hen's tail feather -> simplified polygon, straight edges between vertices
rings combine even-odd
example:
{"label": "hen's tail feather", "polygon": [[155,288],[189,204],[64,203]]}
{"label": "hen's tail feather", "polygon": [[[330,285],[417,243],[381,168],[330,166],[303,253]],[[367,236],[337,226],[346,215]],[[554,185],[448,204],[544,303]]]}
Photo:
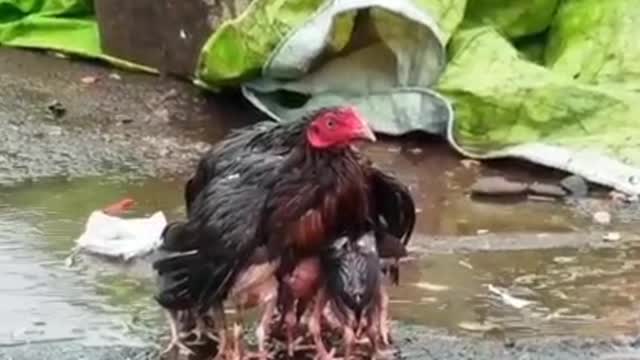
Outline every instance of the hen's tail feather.
{"label": "hen's tail feather", "polygon": [[397,237],[402,239],[402,243],[406,246],[410,239],[416,223],[415,204],[408,188],[403,184],[393,177],[388,175],[381,171],[376,169],[373,173],[375,195],[380,205],[379,213],[385,220],[388,232]]}
{"label": "hen's tail feather", "polygon": [[159,304],[167,308],[191,308],[196,307],[202,312],[206,312],[213,304],[224,301],[232,284],[231,280],[235,274],[236,262],[217,262],[204,258],[197,252],[192,252],[172,256],[156,261],[153,265],[163,283],[158,293],[155,297]]}
{"label": "hen's tail feather", "polygon": [[188,222],[181,221],[177,221],[166,225],[161,235],[162,241],[161,248],[164,250],[174,252],[183,252],[197,249],[197,242],[198,238],[195,234]]}

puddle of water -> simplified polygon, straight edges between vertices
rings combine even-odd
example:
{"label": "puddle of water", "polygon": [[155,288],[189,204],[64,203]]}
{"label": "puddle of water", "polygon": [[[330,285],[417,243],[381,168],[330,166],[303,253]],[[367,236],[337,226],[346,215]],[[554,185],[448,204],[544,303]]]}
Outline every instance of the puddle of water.
{"label": "puddle of water", "polygon": [[[569,208],[556,203],[528,201],[495,202],[472,200],[467,191],[479,175],[504,174],[496,170],[484,169],[474,166],[468,168],[461,166],[460,159],[445,143],[433,143],[417,145],[388,142],[375,144],[367,147],[367,152],[384,168],[395,172],[398,177],[410,187],[419,209],[417,228],[417,232],[430,235],[473,235],[480,231],[488,231],[494,233],[527,232],[569,232],[581,229],[590,224],[588,219],[580,218]],[[549,176],[515,168],[512,172],[520,181],[533,180],[539,181]]]}
{"label": "puddle of water", "polygon": [[[497,336],[524,337],[543,335],[567,335],[594,336],[637,332],[640,328],[640,319],[637,315],[637,299],[640,294],[640,246],[627,245],[619,248],[595,249],[565,249],[479,252],[465,255],[451,254],[436,255],[407,263],[402,285],[392,291],[394,302],[394,314],[397,319],[413,323],[450,329],[460,333],[489,333]],[[507,299],[489,290],[489,285],[505,290],[513,298]]]}
{"label": "puddle of water", "polygon": [[[145,343],[167,329],[160,311],[151,298],[153,287],[148,263],[142,260],[124,266],[89,257],[70,270],[64,267],[64,261],[90,212],[125,197],[132,197],[138,201],[137,215],[148,215],[160,209],[170,218],[181,216],[183,209],[182,183],[145,180],[124,183],[104,178],[88,178],[69,181],[62,179],[0,190],[0,300],[1,306],[0,346],[25,342],[75,339],[90,344],[128,345]],[[591,334],[628,331],[636,326],[634,299],[640,295],[639,281],[640,247],[582,251],[562,249],[538,251],[483,252],[466,255],[434,255],[421,260],[407,262],[403,274],[403,286],[392,290],[394,319],[399,321],[449,329],[463,333],[473,332],[508,333],[510,337],[544,334]],[[395,169],[398,176],[410,185],[422,211],[419,215],[418,232],[422,234],[475,234],[480,228],[496,233],[513,231],[550,232],[567,232],[581,225],[565,207],[544,203],[490,204],[471,201],[464,191],[475,175],[474,170],[460,167],[458,158],[435,148],[433,152],[404,151],[398,154],[391,144],[379,144],[367,150],[383,166]],[[488,291],[487,284],[504,288],[517,298],[532,301],[533,305],[518,309],[506,305]]]}
{"label": "puddle of water", "polygon": [[156,210],[162,210],[171,218],[182,212],[180,184],[152,181],[123,184],[116,181],[92,178],[73,181],[53,180],[35,185],[27,185],[0,193],[0,289],[1,315],[4,320],[0,330],[0,344],[18,344],[24,342],[76,339],[89,344],[119,344],[128,345],[141,344],[158,322],[159,312],[149,295],[153,291],[148,263],[136,262],[123,266],[88,257],[72,269],[65,268],[64,261],[73,245],[74,239],[82,232],[88,213],[126,196],[138,200],[138,208],[134,216],[146,216]]}

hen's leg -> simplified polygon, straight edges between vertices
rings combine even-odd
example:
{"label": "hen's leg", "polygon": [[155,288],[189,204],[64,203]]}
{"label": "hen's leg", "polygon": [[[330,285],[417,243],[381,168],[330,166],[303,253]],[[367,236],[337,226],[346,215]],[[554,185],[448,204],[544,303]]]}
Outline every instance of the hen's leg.
{"label": "hen's leg", "polygon": [[390,345],[391,341],[388,313],[389,297],[385,288],[381,283],[380,288],[380,305],[379,316],[377,322],[379,325],[379,329],[380,335],[382,339],[382,343],[386,346]]}
{"label": "hen's leg", "polygon": [[183,352],[187,354],[194,354],[194,352],[182,342],[179,336],[178,327],[175,318],[176,313],[169,311],[165,311],[165,314],[168,320],[170,328],[170,334],[171,338],[169,343],[165,349],[161,354],[161,356],[168,353],[174,349],[178,349],[179,352]]}

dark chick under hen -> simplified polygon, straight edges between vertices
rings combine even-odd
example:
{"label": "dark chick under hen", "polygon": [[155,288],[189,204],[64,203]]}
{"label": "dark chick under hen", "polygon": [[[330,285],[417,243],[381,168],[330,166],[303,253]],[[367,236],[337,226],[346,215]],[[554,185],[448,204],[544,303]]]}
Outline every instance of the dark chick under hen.
{"label": "dark chick under hen", "polygon": [[318,294],[309,326],[320,359],[331,359],[335,349],[330,352],[326,349],[322,335],[323,326],[339,332],[344,348],[344,358],[348,359],[353,355],[354,345],[364,337],[368,340],[370,348],[365,358],[382,355],[382,345],[389,345],[389,331],[387,325],[387,313],[388,299],[382,280],[381,262],[376,249],[376,237],[372,230],[359,235],[345,236],[337,239],[321,257],[326,280],[322,289]]}

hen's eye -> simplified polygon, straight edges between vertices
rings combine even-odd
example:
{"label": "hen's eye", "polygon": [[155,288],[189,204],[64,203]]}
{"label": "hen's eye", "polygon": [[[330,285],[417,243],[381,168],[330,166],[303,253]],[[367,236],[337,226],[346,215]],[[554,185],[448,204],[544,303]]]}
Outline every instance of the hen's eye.
{"label": "hen's eye", "polygon": [[333,120],[328,120],[327,123],[326,122],[328,128],[333,128],[335,125],[335,121]]}

